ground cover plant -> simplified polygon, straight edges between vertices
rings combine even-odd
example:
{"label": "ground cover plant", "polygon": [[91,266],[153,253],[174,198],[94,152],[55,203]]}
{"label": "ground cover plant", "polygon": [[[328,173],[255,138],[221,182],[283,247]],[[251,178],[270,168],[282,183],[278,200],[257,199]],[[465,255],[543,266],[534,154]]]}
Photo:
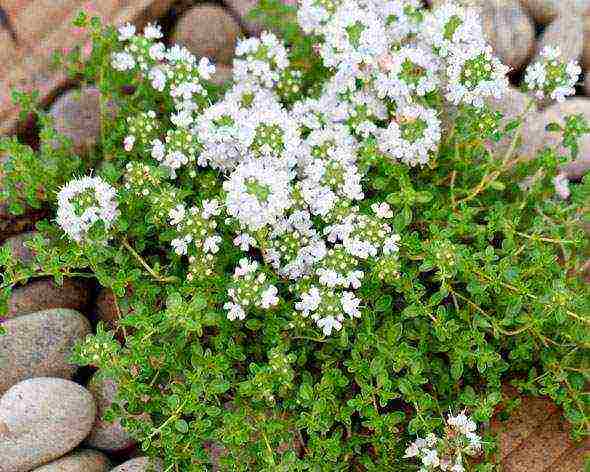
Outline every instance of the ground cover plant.
{"label": "ground cover plant", "polygon": [[[494,441],[485,426],[502,400],[502,384],[511,383],[523,392],[550,396],[561,406],[577,437],[587,434],[590,423],[588,392],[590,333],[590,292],[581,277],[589,246],[582,224],[588,213],[590,179],[570,185],[560,173],[560,165],[577,157],[577,140],[590,129],[580,116],[572,116],[546,130],[563,135],[561,146],[546,148],[531,158],[521,151],[523,116],[507,122],[493,107],[508,87],[507,68],[496,59],[485,42],[476,13],[451,2],[429,12],[416,0],[304,0],[296,11],[273,1],[264,1],[257,12],[276,31],[238,42],[232,84],[213,86],[214,65],[179,46],[162,44],[160,27],[149,24],[141,33],[130,24],[117,29],[80,16],[77,23],[88,28],[95,46],[87,62],[75,51],[59,61],[80,81],[97,84],[101,92],[102,137],[93,171],[69,155],[69,143],[55,134],[48,118],[34,107],[35,97],[14,93],[26,113],[32,110],[39,116],[42,146],[37,154],[14,138],[1,140],[6,199],[15,215],[30,207],[51,207],[54,216],[38,225],[40,233],[30,244],[37,256],[33,264],[22,265],[3,249],[3,300],[17,284],[39,275],[92,277],[115,292],[120,319],[116,333],[102,326],[76,350],[75,361],[95,367],[118,383],[120,399],[108,416],[120,418],[146,453],[163,458],[169,471],[232,470],[495,471]],[[548,48],[524,78],[531,100],[571,96],[580,71],[578,65],[562,63],[557,49]]]}

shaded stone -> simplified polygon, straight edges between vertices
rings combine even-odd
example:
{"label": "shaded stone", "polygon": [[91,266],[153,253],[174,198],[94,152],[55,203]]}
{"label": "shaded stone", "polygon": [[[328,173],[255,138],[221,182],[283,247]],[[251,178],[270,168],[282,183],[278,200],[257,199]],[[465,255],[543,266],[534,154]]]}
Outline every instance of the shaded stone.
{"label": "shaded stone", "polygon": [[525,65],[533,53],[535,41],[535,31],[533,21],[517,0],[480,0],[481,6],[480,10],[484,32],[490,44],[502,62],[516,70]]}
{"label": "shaded stone", "polygon": [[111,470],[111,472],[163,472],[163,464],[161,460],[157,459],[152,459],[145,457],[138,457],[130,460]]}
{"label": "shaded stone", "polygon": [[[95,320],[98,322],[100,321],[104,323],[107,330],[111,330],[115,332],[115,336],[120,342],[124,343],[124,334],[119,322],[122,315],[118,307],[116,298],[112,290],[108,288],[101,288],[97,296],[95,304],[94,313]],[[128,332],[132,331],[128,327]]]}
{"label": "shaded stone", "polygon": [[68,380],[54,378],[40,377],[22,381],[6,392],[0,400],[0,422],[3,426],[3,432],[0,438],[0,463],[4,470],[12,472],[25,472],[58,458],[74,449],[90,431],[96,415],[96,407],[91,394],[81,386]]}
{"label": "shaded stone", "polygon": [[222,64],[216,64],[216,70],[211,79],[212,82],[218,85],[222,85],[232,80],[233,76],[233,71],[232,67]]}
{"label": "shaded stone", "polygon": [[231,15],[222,7],[212,4],[202,4],[192,8],[185,13],[178,22],[171,42],[185,45],[196,57],[207,57],[215,63],[231,64],[237,39],[241,33],[239,25]]}
{"label": "shaded stone", "polygon": [[22,287],[14,289],[8,303],[8,311],[7,318],[23,315],[40,311],[58,308],[65,308],[80,311],[85,311],[89,303],[91,295],[91,287],[87,280],[65,278],[62,286],[58,286],[52,279],[38,280],[33,281]]}
{"label": "shaded stone", "polygon": [[108,422],[102,419],[106,410],[110,408],[117,394],[117,387],[114,381],[110,379],[104,379],[97,373],[91,379],[87,386],[87,388],[95,398],[97,409],[97,417],[95,423],[89,436],[86,440],[86,444],[93,448],[109,452],[120,451],[129,447],[135,443],[127,432],[123,428],[119,420],[112,422]]}
{"label": "shaded stone", "polygon": [[86,155],[99,140],[101,127],[100,120],[100,93],[98,89],[94,87],[86,87],[79,90],[72,90],[67,92],[56,100],[49,112],[50,116],[54,119],[54,125],[57,132],[71,139],[73,143],[73,152],[77,155]]}
{"label": "shaded stone", "polygon": [[86,449],[81,449],[50,463],[35,469],[31,472],[108,472],[110,469],[110,461],[105,455],[97,451]]}
{"label": "shaded stone", "polygon": [[83,339],[92,331],[87,319],[77,311],[66,309],[54,309],[21,316],[5,321],[3,325],[8,334],[0,337],[0,392],[4,392],[13,385],[25,379],[43,376],[65,378],[71,378],[76,370],[76,366],[71,364],[69,360],[75,343]]}

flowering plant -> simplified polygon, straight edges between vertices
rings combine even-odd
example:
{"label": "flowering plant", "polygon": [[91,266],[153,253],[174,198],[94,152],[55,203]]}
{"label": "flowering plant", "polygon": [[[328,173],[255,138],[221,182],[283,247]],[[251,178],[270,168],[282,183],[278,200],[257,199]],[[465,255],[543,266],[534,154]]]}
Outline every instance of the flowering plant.
{"label": "flowering plant", "polygon": [[[116,106],[115,116],[105,115],[99,152],[104,159],[91,176],[45,183],[57,189],[57,218],[37,225],[42,234],[32,241],[37,261],[26,269],[3,252],[5,297],[16,283],[35,275],[90,275],[114,292],[120,319],[117,333],[99,328],[76,352],[76,361],[95,366],[118,382],[121,401],[112,409],[148,453],[161,456],[172,470],[202,470],[213,463],[224,470],[350,470],[416,470],[412,457],[419,457],[425,469],[463,470],[465,457],[485,450],[488,458],[476,467],[485,471],[493,459],[493,442],[475,422],[486,423],[502,400],[501,382],[512,382],[526,392],[549,395],[563,407],[578,436],[589,430],[588,397],[582,393],[588,374],[590,296],[580,274],[589,246],[581,224],[590,191],[589,179],[568,188],[566,201],[555,192],[554,180],[564,159],[558,148],[548,148],[531,160],[520,150],[523,115],[507,123],[493,105],[508,89],[507,70],[486,45],[476,13],[450,2],[430,12],[418,0],[302,0],[294,24],[284,20],[294,11],[275,1],[263,1],[259,12],[282,31],[240,41],[236,49],[233,82],[220,87],[209,82],[216,67],[180,46],[165,47],[158,26],[148,25],[140,35],[131,24],[117,30],[80,17],[79,24],[89,26],[95,44],[89,63],[72,59],[67,66],[80,80],[98,81],[104,100]],[[571,92],[564,84],[575,66],[560,66],[553,55],[526,78],[528,86],[556,99]],[[564,142],[572,143],[588,128],[578,116],[564,128]],[[17,162],[21,153],[13,140],[1,145]],[[444,419],[439,412],[466,408],[471,414]]]}

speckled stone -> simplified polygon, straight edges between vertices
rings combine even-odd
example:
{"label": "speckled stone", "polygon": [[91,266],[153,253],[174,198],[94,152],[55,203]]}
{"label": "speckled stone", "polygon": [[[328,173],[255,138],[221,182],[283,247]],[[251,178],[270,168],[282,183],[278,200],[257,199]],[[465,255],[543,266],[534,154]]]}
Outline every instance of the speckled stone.
{"label": "speckled stone", "polygon": [[8,313],[6,317],[9,318],[45,310],[59,308],[66,308],[84,312],[89,303],[91,295],[91,288],[88,282],[82,279],[64,279],[63,285],[60,287],[51,279],[45,280],[35,280],[22,287],[14,289],[8,303]]}
{"label": "speckled stone", "polygon": [[535,33],[534,24],[528,13],[523,9],[518,0],[480,0],[480,11],[484,32],[490,44],[501,61],[516,71],[525,65],[533,53],[535,41]]}
{"label": "speckled stone", "polygon": [[3,323],[8,335],[0,336],[0,392],[4,392],[17,383],[28,378],[44,376],[50,377],[71,378],[77,368],[69,362],[73,346],[91,332],[90,324],[84,316],[74,310],[62,309],[54,309],[21,316],[9,320]]}
{"label": "speckled stone", "polygon": [[81,449],[50,463],[35,469],[31,472],[108,472],[110,469],[110,461],[105,455],[97,451],[86,449]]}
{"label": "speckled stone", "polygon": [[90,447],[109,452],[116,452],[127,448],[134,444],[133,440],[123,428],[118,420],[111,422],[107,422],[102,419],[105,411],[110,408],[117,394],[117,387],[114,381],[110,379],[104,379],[97,373],[91,379],[87,386],[88,391],[94,396],[97,407],[97,417],[95,423],[89,436],[86,440],[86,444]]}
{"label": "speckled stone", "polygon": [[33,238],[36,232],[30,231],[32,232],[27,232],[10,237],[4,242],[4,246],[9,247],[14,258],[23,264],[27,264],[31,263],[34,259],[34,255],[33,251],[29,248],[25,246],[25,243]]}
{"label": "speckled stone", "polygon": [[113,469],[111,472],[163,472],[163,465],[162,461],[158,459],[152,460],[146,457],[139,457],[128,461]]}
{"label": "speckled stone", "polygon": [[75,448],[89,433],[96,415],[96,407],[91,394],[85,389],[72,381],[55,378],[41,377],[22,381],[5,393],[0,400],[0,422],[2,433],[0,444],[0,464],[5,472],[26,472],[61,457]]}
{"label": "speckled stone", "polygon": [[49,113],[54,120],[54,124],[57,132],[62,135],[71,138],[73,143],[73,152],[78,155],[82,156],[87,154],[100,138],[100,93],[98,89],[94,87],[85,87],[78,90],[72,90],[59,97],[52,106]]}
{"label": "speckled stone", "polygon": [[197,57],[207,57],[215,63],[231,64],[237,39],[241,33],[240,27],[236,21],[226,9],[214,4],[200,4],[187,11],[178,22],[172,38],[172,42],[184,45]]}
{"label": "speckled stone", "polygon": [[580,17],[586,14],[590,11],[590,0],[520,0],[524,7],[527,8],[530,13],[539,24],[545,25],[549,23],[561,14],[576,16]]}

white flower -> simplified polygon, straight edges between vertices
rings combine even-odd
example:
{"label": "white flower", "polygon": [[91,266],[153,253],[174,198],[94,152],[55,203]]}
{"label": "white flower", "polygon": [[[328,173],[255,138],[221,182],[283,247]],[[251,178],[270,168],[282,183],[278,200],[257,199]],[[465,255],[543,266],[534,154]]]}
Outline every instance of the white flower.
{"label": "white flower", "polygon": [[126,23],[118,29],[119,36],[118,37],[119,41],[123,42],[128,40],[132,38],[135,34],[136,30],[135,26],[129,23]]}
{"label": "white flower", "polygon": [[192,240],[192,238],[188,235],[180,238],[176,238],[171,241],[171,244],[174,249],[175,253],[179,255],[186,255],[188,251],[188,245]]}
{"label": "white flower", "polygon": [[383,244],[383,252],[386,256],[387,255],[398,252],[399,251],[399,247],[397,243],[399,242],[401,238],[398,234],[394,234],[396,235],[393,235],[388,238],[386,238]]}
{"label": "white flower", "polygon": [[258,267],[258,263],[255,261],[250,262],[247,258],[241,258],[238,266],[234,270],[234,277],[239,277],[243,276],[247,274],[254,273]]}
{"label": "white flower", "polygon": [[158,61],[162,61],[165,57],[165,46],[163,43],[159,42],[151,46],[149,50],[149,55],[153,60]]}
{"label": "white flower", "polygon": [[393,212],[390,207],[386,202],[383,202],[379,203],[372,203],[371,208],[376,215],[380,218],[385,219],[393,218]]}
{"label": "white flower", "polygon": [[301,294],[301,302],[296,302],[295,307],[297,310],[302,311],[303,316],[307,316],[318,308],[321,301],[321,295],[319,291],[316,287],[312,287],[308,292]]}
{"label": "white flower", "polygon": [[468,417],[463,412],[455,416],[451,416],[447,419],[447,423],[452,426],[456,428],[460,433],[465,435],[472,432],[476,431],[477,427],[476,423]]}
{"label": "white flower", "polygon": [[165,157],[166,149],[164,143],[158,139],[154,139],[151,144],[152,144],[151,155],[153,158],[161,162],[164,158]]}
{"label": "white flower", "polygon": [[153,67],[150,71],[148,76],[151,84],[154,89],[160,92],[164,91],[167,81],[166,73],[159,67]]}
{"label": "white flower", "polygon": [[117,52],[113,53],[111,62],[112,66],[115,70],[121,71],[125,71],[133,69],[136,65],[135,58],[130,54],[126,52]]}
{"label": "white flower", "polygon": [[244,310],[241,305],[232,302],[228,302],[224,304],[224,310],[228,310],[227,317],[229,320],[233,321],[237,319],[241,320],[245,319],[246,315]]}
{"label": "white flower", "polygon": [[342,328],[342,323],[336,318],[332,316],[328,316],[323,318],[318,319],[316,323],[319,328],[321,328],[324,335],[329,336],[331,335],[333,330],[338,331]]}
{"label": "white flower", "polygon": [[344,291],[342,295],[341,300],[343,311],[347,314],[352,318],[358,318],[362,315],[358,309],[361,300],[355,297],[353,293],[348,291]]}
{"label": "white flower", "polygon": [[216,68],[210,61],[207,57],[202,57],[199,61],[198,67],[199,75],[204,79],[209,80],[215,72]]}
{"label": "white flower", "polygon": [[275,295],[278,293],[278,289],[275,286],[271,285],[261,293],[261,304],[262,308],[267,309],[278,304],[279,298]]}
{"label": "white flower", "polygon": [[159,39],[163,37],[163,34],[159,25],[153,25],[152,23],[148,23],[145,27],[143,31],[144,37],[148,39]]}
{"label": "white flower", "polygon": [[403,107],[398,114],[399,121],[392,121],[386,129],[381,131],[378,144],[381,151],[396,159],[412,166],[418,164],[422,165],[428,162],[430,154],[436,151],[441,138],[441,130],[439,121],[434,110],[417,105]]}
{"label": "white flower", "polygon": [[218,235],[215,235],[210,237],[206,238],[203,244],[203,251],[207,253],[208,252],[215,254],[219,251],[219,249],[218,245],[222,242],[222,238]]}
{"label": "white flower", "polygon": [[135,136],[131,135],[128,136],[124,138],[124,147],[125,151],[130,152],[132,151],[134,144],[136,140]]}
{"label": "white flower", "polygon": [[210,200],[203,200],[202,204],[203,206],[203,210],[202,214],[203,218],[208,219],[212,216],[218,216],[221,212],[220,202],[216,199],[212,199]]}
{"label": "white flower", "polygon": [[422,462],[424,466],[429,467],[438,467],[440,463],[437,450],[435,449],[431,449],[433,450],[427,450],[422,457]]}
{"label": "white flower", "polygon": [[58,201],[57,222],[67,235],[72,239],[78,242],[82,241],[96,222],[101,221],[106,229],[110,229],[119,214],[116,198],[116,190],[100,178],[87,176],[79,179],[72,180],[61,189],[57,197]]}
{"label": "white flower", "polygon": [[171,225],[175,226],[177,225],[184,220],[186,213],[186,209],[184,205],[182,204],[178,204],[177,206],[170,210],[169,214],[170,222]]}
{"label": "white flower", "polygon": [[242,227],[255,231],[267,225],[272,224],[293,204],[290,197],[291,189],[289,173],[271,160],[265,159],[249,159],[239,165],[231,174],[228,180],[224,182],[223,187],[226,192],[226,203],[227,213],[237,219]]}
{"label": "white flower", "polygon": [[555,189],[557,195],[563,200],[567,200],[570,196],[569,181],[566,174],[561,173],[554,177],[553,182]]}
{"label": "white flower", "polygon": [[247,233],[244,233],[240,234],[234,238],[233,242],[235,246],[239,246],[242,251],[248,251],[250,247],[251,246],[255,246],[256,244],[256,240]]}
{"label": "white flower", "polygon": [[280,73],[289,65],[287,52],[284,46],[274,34],[267,32],[263,32],[259,38],[248,38],[239,40],[236,47],[235,52],[235,57],[233,65],[233,71],[235,82],[249,81],[253,81],[258,83],[265,87],[270,88],[280,79]]}

